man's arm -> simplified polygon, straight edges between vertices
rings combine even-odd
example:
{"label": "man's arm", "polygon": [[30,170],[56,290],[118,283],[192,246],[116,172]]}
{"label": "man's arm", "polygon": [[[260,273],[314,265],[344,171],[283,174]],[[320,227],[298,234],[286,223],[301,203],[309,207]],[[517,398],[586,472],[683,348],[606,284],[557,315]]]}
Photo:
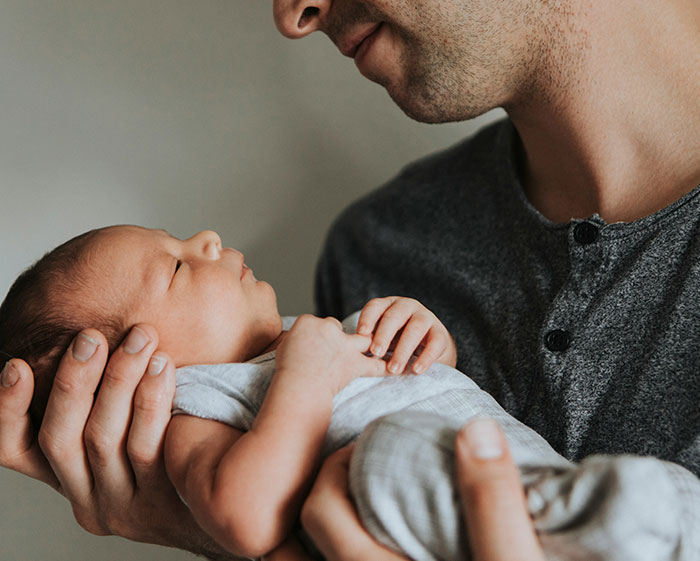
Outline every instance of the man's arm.
{"label": "man's arm", "polygon": [[[94,330],[86,330],[71,344],[59,367],[38,439],[30,421],[28,410],[33,391],[33,373],[25,362],[15,358],[4,368],[0,385],[0,465],[47,483],[70,500],[77,522],[89,532],[98,535],[118,535],[132,540],[180,548],[218,560],[234,559],[201,530],[180,500],[165,473],[162,450],[175,385],[173,364],[165,355],[154,355],[159,340],[154,329],[140,324],[139,329],[126,338],[107,363],[107,344],[102,334]],[[96,400],[93,392],[102,378],[102,384]]]}
{"label": "man's arm", "polygon": [[[481,430],[485,421],[472,421],[459,433],[456,443],[458,486],[465,511],[470,543],[475,559],[482,561],[512,560],[513,552],[519,552],[521,561],[542,561],[544,549],[564,557],[580,555],[585,551],[592,557],[609,559],[628,558],[654,560],[695,561],[700,551],[700,479],[678,465],[656,459],[627,456],[593,456],[594,463],[563,474],[564,493],[535,515],[535,522],[541,531],[542,544],[538,542],[525,502],[519,471],[512,461],[499,428],[494,432]],[[302,510],[302,523],[329,561],[350,561],[363,558],[381,559],[387,554],[361,526],[347,489],[348,454],[341,462],[330,458],[326,461]],[[555,496],[562,488],[545,476],[544,483]]]}
{"label": "man's arm", "polygon": [[[482,431],[473,422],[458,434],[456,445],[456,456],[460,495],[467,515],[465,522],[468,532],[474,561],[544,561],[544,555],[539,544],[526,508],[518,471],[511,458],[502,431],[495,425],[495,431]],[[406,559],[376,542],[363,528],[349,496],[348,485],[348,468],[352,447],[347,447],[338,451],[327,459],[302,510],[302,524],[328,561],[357,561],[369,559],[376,561],[407,561]],[[284,561],[304,561],[303,557],[290,557]]]}

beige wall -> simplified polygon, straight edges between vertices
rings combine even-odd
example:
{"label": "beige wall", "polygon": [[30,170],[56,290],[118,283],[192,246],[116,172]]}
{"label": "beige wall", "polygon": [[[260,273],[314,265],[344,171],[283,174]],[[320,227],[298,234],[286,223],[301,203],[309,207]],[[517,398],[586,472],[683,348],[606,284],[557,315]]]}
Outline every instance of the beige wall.
{"label": "beige wall", "polygon": [[[311,311],[313,269],[327,226],[346,204],[387,180],[411,159],[451,144],[474,129],[477,123],[436,126],[414,124],[395,107],[382,89],[361,78],[350,60],[341,56],[324,35],[293,43],[277,34],[271,18],[271,1],[257,0],[0,0],[0,293],[4,294],[18,272],[48,249],[82,231],[106,224],[131,223],[164,228],[181,237],[206,228],[218,230],[226,244],[241,249],[258,277],[269,280],[277,290],[282,314]],[[193,557],[166,549],[89,536],[74,523],[68,504],[47,487],[0,469],[0,557],[3,561],[162,560],[174,561]]]}

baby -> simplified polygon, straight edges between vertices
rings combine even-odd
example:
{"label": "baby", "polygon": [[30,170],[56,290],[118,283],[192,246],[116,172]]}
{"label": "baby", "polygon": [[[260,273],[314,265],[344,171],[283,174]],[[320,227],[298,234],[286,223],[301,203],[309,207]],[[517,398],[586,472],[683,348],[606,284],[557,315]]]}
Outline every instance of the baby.
{"label": "baby", "polygon": [[[341,326],[336,320],[302,316],[285,332],[272,286],[255,278],[239,251],[224,247],[214,232],[202,232],[183,242],[161,231],[120,225],[88,232],[56,248],[18,278],[0,308],[0,350],[28,361],[37,378],[30,412],[38,428],[59,359],[77,332],[87,326],[100,328],[113,351],[132,325],[143,322],[153,325],[159,333],[160,349],[170,355],[179,368],[173,418],[166,437],[165,460],[169,477],[203,529],[227,549],[241,556],[258,557],[278,547],[292,534],[300,509],[322,458],[341,446],[357,441],[350,468],[350,488],[363,524],[382,543],[416,560],[467,560],[468,550],[452,476],[454,435],[460,426],[477,415],[496,417],[506,433],[515,460],[520,467],[535,525],[549,559],[669,560],[680,558],[681,525],[667,515],[659,516],[653,492],[638,490],[651,477],[660,493],[671,484],[659,462],[629,457],[593,457],[576,466],[557,455],[542,438],[507,414],[468,378],[454,369],[457,354],[449,333],[435,316],[415,300],[393,297],[373,300]],[[409,370],[418,375],[392,376]]]}

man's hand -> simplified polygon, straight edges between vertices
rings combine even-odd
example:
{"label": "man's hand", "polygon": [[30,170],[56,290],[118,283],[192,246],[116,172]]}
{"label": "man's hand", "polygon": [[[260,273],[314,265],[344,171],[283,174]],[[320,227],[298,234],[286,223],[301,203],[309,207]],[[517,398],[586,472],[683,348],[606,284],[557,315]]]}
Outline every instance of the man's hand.
{"label": "man's hand", "polygon": [[383,561],[404,561],[404,558],[376,542],[363,527],[351,501],[348,488],[348,467],[353,445],[335,451],[326,459],[319,473],[302,509],[301,520],[303,526],[327,561],[358,561],[362,560]]}
{"label": "man's hand", "polygon": [[[458,433],[456,444],[456,455],[459,489],[466,514],[466,523],[474,561],[544,561],[544,557],[525,507],[524,496],[517,469],[513,463],[503,434],[492,420],[479,419],[469,424]],[[346,447],[329,456],[322,468],[302,510],[302,524],[328,561],[354,561],[362,559],[377,561],[405,561],[405,558],[379,544],[363,528],[349,496],[348,487],[348,468],[352,447]]]}
{"label": "man's hand", "polygon": [[370,352],[381,359],[391,350],[392,355],[388,362],[388,371],[394,374],[403,373],[409,363],[413,372],[417,374],[424,373],[435,361],[454,367],[457,357],[455,344],[447,329],[435,315],[418,301],[409,298],[392,296],[372,299],[364,306],[358,319],[357,334],[373,337]]}
{"label": "man's hand", "polygon": [[518,470],[512,460],[505,437],[497,423],[491,419],[475,419],[461,429],[456,440],[457,479],[474,561],[546,561],[534,529],[527,508]]}
{"label": "man's hand", "polygon": [[[89,329],[78,335],[64,356],[57,372],[39,435],[35,438],[28,411],[33,391],[33,373],[24,361],[15,358],[7,364],[0,380],[0,465],[4,466],[49,484],[69,500],[78,523],[89,532],[99,535],[113,534],[137,541],[173,546],[223,559],[229,558],[197,526],[167,478],[163,462],[162,449],[175,387],[174,366],[167,356],[155,352],[158,342],[157,332],[149,326],[139,325],[134,328],[107,363],[108,346],[100,331]],[[101,382],[96,400],[93,393]]]}

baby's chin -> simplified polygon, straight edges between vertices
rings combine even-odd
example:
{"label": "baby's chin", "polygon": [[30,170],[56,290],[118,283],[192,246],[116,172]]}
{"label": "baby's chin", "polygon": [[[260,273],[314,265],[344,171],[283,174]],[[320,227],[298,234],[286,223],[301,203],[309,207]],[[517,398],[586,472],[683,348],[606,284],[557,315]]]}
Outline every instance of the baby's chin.
{"label": "baby's chin", "polygon": [[245,362],[274,348],[276,342],[282,332],[282,318],[277,315],[261,321],[242,338],[236,338],[227,342],[222,341],[212,344],[211,340],[197,342],[189,341],[186,349],[181,345],[163,345],[158,349],[171,357],[175,364],[176,368],[198,364],[211,364]]}
{"label": "baby's chin", "polygon": [[249,360],[264,353],[274,349],[281,334],[283,325],[281,316],[277,315],[278,316],[265,324],[263,329],[260,330],[260,335],[252,341],[247,353],[249,356],[244,360]]}

